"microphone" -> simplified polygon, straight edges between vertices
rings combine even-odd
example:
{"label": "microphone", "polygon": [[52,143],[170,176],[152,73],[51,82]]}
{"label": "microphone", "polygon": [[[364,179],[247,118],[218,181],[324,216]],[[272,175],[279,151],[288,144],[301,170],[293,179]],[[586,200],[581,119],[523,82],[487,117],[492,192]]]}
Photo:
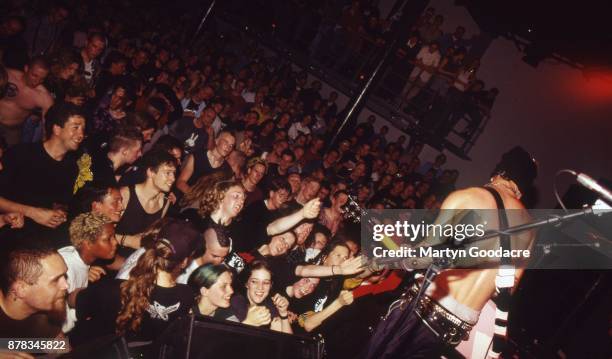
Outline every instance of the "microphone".
{"label": "microphone", "polygon": [[587,188],[595,192],[604,199],[608,203],[612,204],[612,192],[600,184],[595,180],[589,176],[583,173],[578,173],[576,177],[578,183]]}

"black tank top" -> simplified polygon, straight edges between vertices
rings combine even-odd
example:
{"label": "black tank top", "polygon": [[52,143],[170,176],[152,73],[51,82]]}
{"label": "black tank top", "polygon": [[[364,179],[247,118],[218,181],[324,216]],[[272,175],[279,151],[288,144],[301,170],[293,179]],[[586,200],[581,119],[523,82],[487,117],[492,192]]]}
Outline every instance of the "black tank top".
{"label": "black tank top", "polygon": [[167,203],[167,198],[165,198],[161,209],[152,214],[147,213],[142,206],[135,191],[135,185],[128,186],[130,193],[130,199],[123,215],[116,228],[116,232],[119,234],[123,234],[132,235],[144,232],[145,230],[149,228],[151,224],[162,217],[163,211]]}
{"label": "black tank top", "polygon": [[193,186],[197,181],[198,179],[202,177],[218,171],[223,171],[229,174],[231,173],[231,169],[225,160],[222,165],[217,168],[213,168],[210,163],[209,159],[207,155],[207,151],[196,151],[194,154],[194,165],[193,174],[187,182],[189,186]]}

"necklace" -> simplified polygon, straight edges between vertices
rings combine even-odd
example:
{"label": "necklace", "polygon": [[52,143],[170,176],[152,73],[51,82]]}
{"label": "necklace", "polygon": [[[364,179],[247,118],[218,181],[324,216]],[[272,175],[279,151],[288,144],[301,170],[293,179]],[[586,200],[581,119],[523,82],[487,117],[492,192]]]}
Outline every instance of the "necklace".
{"label": "necklace", "polygon": [[490,182],[485,186],[495,187],[504,190],[509,191],[512,195],[518,199],[522,196],[521,192],[516,188],[507,184],[499,182]]}

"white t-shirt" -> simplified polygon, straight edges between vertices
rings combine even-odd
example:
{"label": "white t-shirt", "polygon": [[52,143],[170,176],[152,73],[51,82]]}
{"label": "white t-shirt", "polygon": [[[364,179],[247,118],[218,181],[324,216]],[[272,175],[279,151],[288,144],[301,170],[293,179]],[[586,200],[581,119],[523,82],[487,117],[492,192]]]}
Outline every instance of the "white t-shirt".
{"label": "white t-shirt", "polygon": [[301,122],[297,122],[292,125],[291,126],[288,131],[288,136],[293,140],[294,140],[301,134],[307,135],[311,133],[311,131],[308,127],[301,124]]}
{"label": "white t-shirt", "polygon": [[132,253],[125,261],[123,265],[118,272],[115,279],[128,280],[130,276],[129,275],[130,271],[134,268],[138,260],[145,252],[145,248],[140,248]]}
{"label": "white t-shirt", "polygon": [[195,269],[197,269],[199,266],[196,260],[192,260],[190,264],[185,268],[182,274],[178,276],[176,282],[182,284],[187,284],[189,277]]}
{"label": "white t-shirt", "polygon": [[255,92],[251,91],[244,91],[242,94],[242,98],[248,103],[254,103],[255,101]]}
{"label": "white t-shirt", "polygon": [[215,137],[217,136],[222,129],[226,127],[226,126],[222,121],[219,116],[216,116],[211,126],[213,129]]}
{"label": "white t-shirt", "polygon": [[[440,52],[437,49],[435,52],[431,53],[428,46],[424,46],[417,54],[416,59],[421,61],[424,65],[429,66],[437,67],[439,65],[441,58]],[[432,75],[432,73],[421,68],[416,66],[413,70],[410,76],[411,79],[416,79],[417,75],[422,82],[428,82]]]}
{"label": "white t-shirt", "polygon": [[87,81],[91,81],[93,76],[93,59],[92,61],[85,63],[84,64],[84,76]]}
{"label": "white t-shirt", "polygon": [[[88,275],[90,266],[84,263],[77,250],[74,246],[67,246],[58,250],[59,254],[63,257],[67,267],[67,273],[68,293],[73,293],[76,289],[88,287]],[[66,303],[67,313],[66,319],[62,327],[62,331],[65,333],[69,332],[74,326],[77,319],[75,309],[69,307],[68,303]]]}

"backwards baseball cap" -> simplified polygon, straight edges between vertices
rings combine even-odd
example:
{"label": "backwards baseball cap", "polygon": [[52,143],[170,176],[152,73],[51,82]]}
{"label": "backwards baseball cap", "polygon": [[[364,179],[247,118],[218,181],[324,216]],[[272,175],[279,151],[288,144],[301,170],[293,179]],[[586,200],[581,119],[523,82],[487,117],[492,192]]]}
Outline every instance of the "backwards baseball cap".
{"label": "backwards baseball cap", "polygon": [[170,248],[172,252],[170,259],[177,261],[181,261],[194,253],[198,245],[201,245],[202,241],[202,235],[192,223],[176,219],[169,219],[160,230],[157,238]]}
{"label": "backwards baseball cap", "polygon": [[537,164],[535,160],[526,150],[519,146],[517,146],[502,155],[502,158],[493,171],[492,176],[499,175],[504,178],[515,182],[519,189],[524,191],[533,185],[533,182],[537,176]]}

